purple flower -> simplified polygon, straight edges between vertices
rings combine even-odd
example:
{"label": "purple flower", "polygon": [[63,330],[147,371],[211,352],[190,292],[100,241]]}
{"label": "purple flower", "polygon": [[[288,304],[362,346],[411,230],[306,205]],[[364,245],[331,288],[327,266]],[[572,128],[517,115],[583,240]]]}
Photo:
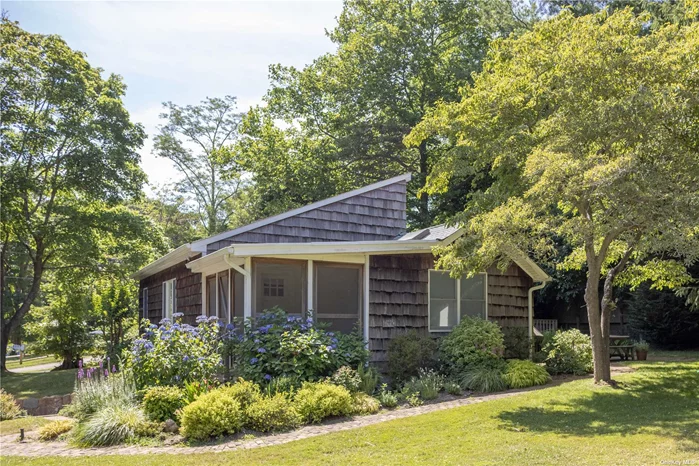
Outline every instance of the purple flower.
{"label": "purple flower", "polygon": [[226,325],[226,329],[229,330],[233,330],[235,328],[234,324],[230,323]]}
{"label": "purple flower", "polygon": [[80,381],[84,376],[83,370],[81,367],[77,373],[77,377]]}
{"label": "purple flower", "polygon": [[264,378],[266,381],[270,381],[272,378],[273,377],[269,374],[265,374],[264,377]]}
{"label": "purple flower", "polygon": [[266,349],[264,348],[258,348],[257,351],[259,353],[266,353]]}
{"label": "purple flower", "polygon": [[112,365],[112,372],[115,373],[116,373],[116,366],[114,365]]}
{"label": "purple flower", "polygon": [[173,318],[183,317],[185,315],[181,312],[177,312],[172,314]]}
{"label": "purple flower", "polygon": [[258,358],[254,357],[250,359],[250,364],[256,364],[259,360]]}
{"label": "purple flower", "polygon": [[270,324],[267,325],[265,325],[259,328],[259,332],[263,334],[265,334],[274,326]]}
{"label": "purple flower", "polygon": [[105,369],[104,372],[105,377],[108,377],[109,375],[109,373],[107,369]]}
{"label": "purple flower", "polygon": [[186,355],[182,358],[183,362],[187,362],[189,360],[189,356],[187,355]]}
{"label": "purple flower", "polygon": [[99,365],[100,371],[103,367],[103,362],[104,361],[100,360]]}
{"label": "purple flower", "polygon": [[200,323],[204,322],[208,320],[206,316],[205,315],[201,315],[196,317],[196,323]]}
{"label": "purple flower", "polygon": [[159,323],[162,325],[170,324],[171,322],[172,321],[168,318],[163,318]]}
{"label": "purple flower", "polygon": [[158,326],[154,324],[150,324],[149,327],[149,329],[156,329],[157,327]]}
{"label": "purple flower", "polygon": [[213,322],[218,321],[218,317],[216,316],[210,316],[208,319],[209,322]]}
{"label": "purple flower", "polygon": [[78,363],[79,368],[82,369],[83,365],[83,361],[81,358]]}

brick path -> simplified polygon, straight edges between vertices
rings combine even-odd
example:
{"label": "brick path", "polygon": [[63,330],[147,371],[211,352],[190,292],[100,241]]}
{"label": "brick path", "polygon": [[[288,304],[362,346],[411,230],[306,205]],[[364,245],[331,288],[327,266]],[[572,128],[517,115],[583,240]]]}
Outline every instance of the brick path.
{"label": "brick path", "polygon": [[[554,379],[553,383],[542,386],[485,395],[477,395],[411,408],[405,408],[366,416],[356,417],[346,421],[317,425],[306,426],[291,432],[257,437],[253,439],[235,439],[216,444],[197,446],[165,446],[153,447],[120,445],[108,447],[78,449],[70,446],[65,442],[58,441],[50,442],[39,442],[29,433],[26,441],[20,443],[16,434],[0,436],[0,456],[24,456],[28,457],[59,456],[79,457],[86,456],[153,454],[190,454],[229,451],[248,449],[281,444],[334,432],[350,430],[392,420],[503,398],[515,396],[531,391],[552,387],[581,377],[562,377]],[[613,373],[627,372],[632,369],[623,367],[613,367]]]}

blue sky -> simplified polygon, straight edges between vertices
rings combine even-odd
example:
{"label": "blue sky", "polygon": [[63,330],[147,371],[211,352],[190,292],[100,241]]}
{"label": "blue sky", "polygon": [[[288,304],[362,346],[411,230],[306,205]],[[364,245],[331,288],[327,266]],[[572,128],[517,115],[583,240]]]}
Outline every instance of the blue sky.
{"label": "blue sky", "polygon": [[320,55],[335,49],[323,31],[333,27],[342,7],[341,1],[273,1],[165,2],[10,1],[2,0],[2,9],[8,11],[10,17],[30,32],[61,35],[72,49],[85,52],[91,65],[122,76],[128,87],[125,102],[133,120],[145,125],[149,138],[141,152],[142,164],[151,185],[172,182],[178,175],[168,160],[150,154],[162,101],[172,101],[180,105],[195,104],[208,96],[235,95],[238,99],[239,109],[243,111],[260,102],[268,87],[268,65],[276,63],[301,67]]}

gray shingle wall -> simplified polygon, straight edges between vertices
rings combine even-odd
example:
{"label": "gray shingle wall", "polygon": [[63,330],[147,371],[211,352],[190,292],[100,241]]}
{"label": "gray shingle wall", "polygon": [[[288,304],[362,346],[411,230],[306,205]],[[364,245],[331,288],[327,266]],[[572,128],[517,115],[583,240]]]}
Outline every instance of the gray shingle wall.
{"label": "gray shingle wall", "polygon": [[361,194],[290,217],[207,245],[207,252],[213,252],[234,243],[268,243],[389,240],[404,234],[406,229],[406,183],[403,181]]}

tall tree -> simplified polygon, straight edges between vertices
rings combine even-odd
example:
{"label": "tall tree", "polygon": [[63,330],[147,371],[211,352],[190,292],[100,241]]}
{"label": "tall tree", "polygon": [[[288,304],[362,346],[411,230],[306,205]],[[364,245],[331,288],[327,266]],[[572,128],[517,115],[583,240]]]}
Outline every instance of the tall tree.
{"label": "tall tree", "polygon": [[458,273],[472,273],[495,261],[506,262],[503,252],[514,246],[541,255],[552,252],[552,237],[562,237],[573,249],[564,259],[565,268],[587,268],[585,298],[593,348],[595,381],[610,381],[609,348],[610,315],[615,305],[613,290],[616,285],[637,286],[648,280],[656,288],[677,287],[691,280],[685,268],[699,258],[699,22],[684,27],[669,25],[645,34],[646,15],[635,16],[630,9],[609,15],[605,12],[578,18],[568,11],[535,26],[533,32],[495,43],[483,71],[460,103],[442,106],[409,137],[413,145],[437,134],[450,138],[455,145],[444,164],[430,176],[430,190],[439,191],[454,174],[486,170],[493,179],[493,185],[474,198],[467,210],[457,218],[471,234],[446,250],[439,264]]}
{"label": "tall tree", "polygon": [[[268,157],[265,151],[276,144],[275,149],[291,153],[286,159],[292,167],[314,152],[321,152],[319,167],[326,166],[341,173],[342,182],[336,184],[335,176],[327,184],[327,190],[337,190],[364,184],[407,172],[416,174],[410,188],[409,222],[415,227],[431,224],[435,214],[426,192],[420,191],[427,175],[443,150],[442,139],[428,137],[416,147],[405,147],[402,138],[440,101],[453,101],[459,98],[459,88],[471,82],[471,73],[479,70],[489,41],[493,36],[507,34],[518,26],[510,16],[492,17],[511,13],[510,2],[466,0],[347,0],[336,26],[328,35],[338,51],[320,57],[304,69],[275,65],[270,67],[272,87],[265,99],[267,105],[257,111],[267,114],[263,121],[285,120],[286,131],[260,133],[255,122],[247,125],[249,137],[264,142],[247,146],[240,156],[250,160]],[[299,171],[292,169],[283,171],[287,176],[280,184],[292,186],[297,183]],[[294,142],[287,147],[279,143],[281,137]],[[260,119],[259,115],[251,113],[249,118]]]}
{"label": "tall tree", "polygon": [[234,212],[230,204],[238,192],[241,185],[240,174],[229,152],[229,145],[233,144],[237,137],[241,114],[236,113],[236,97],[226,96],[222,98],[208,98],[199,105],[188,105],[183,108],[169,101],[163,104],[165,111],[159,116],[166,121],[155,138],[154,151],[156,155],[170,159],[184,177],[177,185],[178,190],[196,205],[196,211],[207,236],[226,230],[230,219]]}
{"label": "tall tree", "polygon": [[153,196],[142,199],[133,205],[133,209],[142,215],[154,221],[162,230],[169,243],[169,248],[174,248],[189,242],[203,237],[204,233],[198,215],[189,208],[185,197],[170,185],[159,187]]}
{"label": "tall tree", "polygon": [[[4,17],[0,25],[0,83],[2,182],[0,188],[2,239],[0,281],[5,289],[9,267],[22,261],[8,257],[21,247],[28,258],[21,279],[25,280],[22,296],[15,300],[16,306],[3,306],[0,339],[0,366],[4,369],[9,336],[19,325],[39,293],[45,271],[53,267],[81,267],[94,258],[100,236],[121,237],[120,244],[128,248],[131,227],[147,226],[131,212],[118,209],[118,204],[139,195],[145,176],[138,166],[139,157],[136,151],[141,145],[145,136],[142,127],[131,122],[121,99],[126,89],[120,77],[112,74],[103,80],[100,68],[91,67],[82,53],[71,50],[59,36],[31,34]],[[151,251],[139,251],[145,253],[134,260],[142,262]]]}

